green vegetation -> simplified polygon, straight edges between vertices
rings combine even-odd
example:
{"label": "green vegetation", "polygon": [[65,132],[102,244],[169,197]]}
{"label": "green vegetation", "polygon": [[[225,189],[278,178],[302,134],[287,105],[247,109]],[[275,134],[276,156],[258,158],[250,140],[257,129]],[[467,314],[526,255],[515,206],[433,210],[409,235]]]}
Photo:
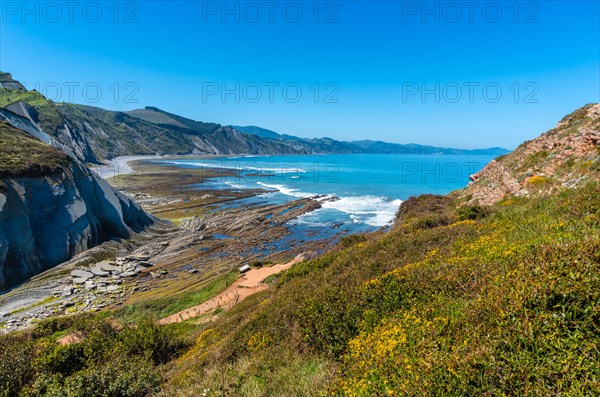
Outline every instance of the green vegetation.
{"label": "green vegetation", "polygon": [[507,395],[594,395],[600,387],[600,184],[590,183],[578,189],[566,189],[552,196],[509,198],[492,207],[462,205],[448,196],[425,195],[407,200],[398,213],[396,224],[390,232],[345,237],[334,251],[301,264],[270,280],[274,284],[264,292],[249,297],[210,323],[188,322],[159,327],[152,321],[205,301],[231,284],[237,273],[229,272],[198,290],[129,305],[122,309],[97,316],[70,317],[43,321],[31,331],[0,337],[0,396],[77,396],[208,395],[262,396]]}
{"label": "green vegetation", "polygon": [[0,107],[5,107],[16,102],[23,102],[33,107],[35,110],[34,118],[38,118],[41,126],[47,133],[54,134],[62,124],[63,119],[55,103],[49,100],[35,90],[28,91],[22,90],[9,90],[0,88]]}
{"label": "green vegetation", "polygon": [[592,182],[581,189],[563,191],[554,196],[506,199],[493,207],[464,206],[457,209],[457,202],[447,197],[427,195],[405,201],[392,231],[345,238],[333,252],[295,266],[273,281],[274,285],[264,292],[252,295],[211,323],[197,324],[190,322],[160,327],[142,317],[159,318],[210,298],[232,282],[236,273],[228,273],[200,290],[136,304],[106,315],[63,318],[42,321],[32,331],[0,337],[0,396],[96,396],[193,395],[277,396],[492,395],[593,395],[599,389],[600,359],[600,185]]}
{"label": "green vegetation", "polygon": [[0,107],[4,107],[13,103],[21,101],[29,104],[35,107],[40,107],[47,106],[50,102],[42,95],[34,90],[30,91],[20,90],[11,90],[0,88]]}
{"label": "green vegetation", "polygon": [[[446,197],[427,196],[411,199],[399,214],[397,225],[388,234],[365,236],[352,244],[350,238],[334,252],[297,265],[283,275],[277,285],[242,302],[202,333],[191,350],[173,363],[168,374],[169,382],[163,387],[166,394],[200,395],[206,388],[216,395],[281,396],[315,396],[324,393],[339,396],[423,395],[592,395],[599,390],[600,368],[600,208],[598,183],[582,188],[563,192],[555,196],[506,200],[482,214],[476,206],[457,212],[455,203]],[[436,223],[421,219],[446,219]]]}
{"label": "green vegetation", "polygon": [[5,122],[0,122],[0,178],[23,177],[35,176],[53,174],[67,168],[70,163],[69,157],[63,152],[50,146],[45,144],[22,131],[13,127]]}
{"label": "green vegetation", "polygon": [[[131,327],[121,325],[89,316],[46,320],[40,323],[34,331],[0,337],[0,397],[21,396],[43,396],[80,397],[101,396],[122,397],[145,396],[157,390],[162,380],[160,368],[179,354],[185,346],[179,339],[172,335],[169,328],[156,326],[152,321],[143,320]],[[62,344],[57,340],[62,336]]]}
{"label": "green vegetation", "polygon": [[131,304],[109,314],[113,317],[128,322],[135,322],[145,318],[149,318],[157,320],[178,312],[185,309],[202,303],[217,295],[228,287],[236,280],[238,276],[237,272],[230,272],[221,276],[210,282],[200,289],[195,291],[187,292],[152,300]]}
{"label": "green vegetation", "polygon": [[477,220],[481,219],[485,217],[489,214],[489,210],[485,207],[477,205],[463,205],[457,210],[458,220]]}

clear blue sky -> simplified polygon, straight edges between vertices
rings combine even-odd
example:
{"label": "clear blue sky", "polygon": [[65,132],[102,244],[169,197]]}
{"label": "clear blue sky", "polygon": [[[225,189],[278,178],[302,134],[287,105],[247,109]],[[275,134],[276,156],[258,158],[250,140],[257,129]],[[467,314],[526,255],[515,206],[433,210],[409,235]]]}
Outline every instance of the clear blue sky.
{"label": "clear blue sky", "polygon": [[36,85],[51,98],[90,104],[117,110],[127,110],[151,105],[198,120],[240,125],[254,125],[306,137],[328,136],[343,140],[369,139],[470,148],[494,146],[512,147],[551,128],[564,115],[589,102],[600,102],[600,11],[598,1],[476,2],[423,2],[399,1],[369,2],[356,1],[320,2],[236,2],[168,1],[104,2],[81,1],[71,7],[63,2],[1,2],[0,70],[7,71],[33,89]]}

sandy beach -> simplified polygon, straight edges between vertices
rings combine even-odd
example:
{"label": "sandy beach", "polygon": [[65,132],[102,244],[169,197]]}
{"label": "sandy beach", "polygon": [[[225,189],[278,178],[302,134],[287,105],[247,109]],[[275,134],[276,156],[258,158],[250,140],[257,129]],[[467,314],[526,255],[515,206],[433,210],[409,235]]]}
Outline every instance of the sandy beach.
{"label": "sandy beach", "polygon": [[230,156],[229,155],[217,154],[195,154],[193,155],[148,155],[126,156],[120,156],[110,160],[108,164],[88,167],[99,174],[102,178],[107,179],[120,175],[127,175],[136,171],[132,168],[131,163],[142,160],[173,159],[189,159],[193,160],[210,159],[217,159]]}
{"label": "sandy beach", "polygon": [[111,178],[120,175],[124,175],[132,173],[134,171],[130,164],[131,162],[139,160],[156,159],[162,158],[162,156],[154,155],[146,155],[142,156],[121,156],[110,160],[108,164],[90,167],[94,171],[98,174],[105,179]]}

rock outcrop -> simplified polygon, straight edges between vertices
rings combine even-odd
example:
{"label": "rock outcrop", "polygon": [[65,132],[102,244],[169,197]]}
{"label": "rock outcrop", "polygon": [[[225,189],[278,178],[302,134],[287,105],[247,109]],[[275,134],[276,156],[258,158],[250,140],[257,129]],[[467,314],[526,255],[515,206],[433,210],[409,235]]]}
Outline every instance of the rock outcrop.
{"label": "rock outcrop", "polygon": [[[0,201],[0,290],[6,289],[30,277],[67,260],[76,254],[113,238],[127,238],[142,231],[154,222],[153,218],[140,209],[138,205],[126,196],[112,188],[109,184],[78,161],[72,149],[52,138],[29,119],[0,108],[0,119],[5,127],[9,125],[17,131],[23,131],[45,143],[67,153],[70,157],[67,163],[51,172],[40,171],[38,175],[32,175],[31,171],[20,174],[16,171],[1,180]],[[33,149],[23,148],[32,152],[32,162],[36,161]],[[31,170],[29,165],[24,170]],[[45,170],[40,167],[34,169]]]}
{"label": "rock outcrop", "polygon": [[25,90],[25,87],[18,81],[14,80],[11,74],[10,73],[6,73],[0,72],[0,88],[3,88],[9,90]]}
{"label": "rock outcrop", "polygon": [[513,152],[493,160],[480,171],[470,177],[471,181],[468,187],[456,193],[470,204],[492,205],[506,197],[550,193],[564,187],[576,187],[590,180],[600,180],[600,104],[590,104],[563,118],[555,128],[530,141],[523,143]]}

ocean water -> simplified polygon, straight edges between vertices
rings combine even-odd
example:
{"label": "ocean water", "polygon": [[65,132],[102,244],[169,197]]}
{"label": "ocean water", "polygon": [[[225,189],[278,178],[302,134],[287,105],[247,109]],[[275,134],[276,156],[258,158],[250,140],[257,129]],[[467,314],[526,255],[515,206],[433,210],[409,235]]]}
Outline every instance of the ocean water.
{"label": "ocean water", "polygon": [[171,165],[225,171],[233,169],[239,171],[239,176],[234,177],[221,175],[206,182],[203,187],[227,189],[267,189],[268,193],[235,202],[229,205],[245,205],[279,203],[300,198],[321,195],[322,208],[291,221],[289,225],[297,238],[301,240],[316,235],[320,236],[372,231],[391,224],[402,201],[412,196],[426,193],[443,194],[467,186],[469,176],[484,167],[495,156],[469,155],[338,154],[334,155],[239,156],[211,159],[157,160]]}

